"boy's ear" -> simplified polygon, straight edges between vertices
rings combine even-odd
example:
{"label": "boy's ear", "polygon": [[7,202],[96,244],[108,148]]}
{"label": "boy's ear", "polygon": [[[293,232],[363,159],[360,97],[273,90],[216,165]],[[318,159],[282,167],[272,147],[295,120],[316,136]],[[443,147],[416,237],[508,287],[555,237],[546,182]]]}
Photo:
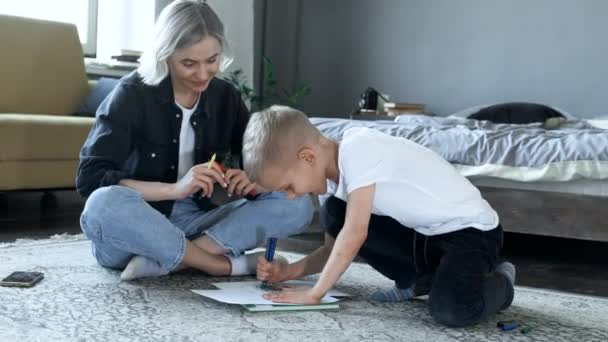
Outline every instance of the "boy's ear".
{"label": "boy's ear", "polygon": [[313,149],[305,147],[305,148],[300,149],[298,152],[298,160],[301,160],[311,164],[315,161],[316,157],[315,151]]}

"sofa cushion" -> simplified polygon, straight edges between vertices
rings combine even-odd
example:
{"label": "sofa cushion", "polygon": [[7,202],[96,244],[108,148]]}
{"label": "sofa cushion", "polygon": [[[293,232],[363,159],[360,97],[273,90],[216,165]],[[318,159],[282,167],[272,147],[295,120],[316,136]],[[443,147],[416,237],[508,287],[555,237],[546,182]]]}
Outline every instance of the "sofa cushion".
{"label": "sofa cushion", "polygon": [[62,23],[0,15],[0,87],[0,113],[28,113],[61,114],[67,115],[75,112],[88,93],[89,89],[86,74],[82,49],[76,27],[72,24]]}
{"label": "sofa cushion", "polygon": [[42,161],[63,160],[78,160],[80,150],[94,122],[94,118],[48,115],[0,114],[0,153],[0,162],[7,161],[17,161],[38,160]]}
{"label": "sofa cushion", "polygon": [[75,178],[78,164],[78,160],[62,160],[60,161],[10,161],[6,162],[0,161],[0,191],[4,191],[28,189],[75,188]]}

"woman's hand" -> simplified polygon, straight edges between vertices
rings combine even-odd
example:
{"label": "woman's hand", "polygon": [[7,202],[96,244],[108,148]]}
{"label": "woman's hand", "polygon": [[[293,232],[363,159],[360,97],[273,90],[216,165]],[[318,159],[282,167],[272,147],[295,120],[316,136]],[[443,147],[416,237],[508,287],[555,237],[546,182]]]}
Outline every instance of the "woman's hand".
{"label": "woman's hand", "polygon": [[259,256],[257,262],[256,273],[257,279],[268,282],[273,283],[279,283],[290,279],[289,274],[289,265],[287,261],[283,258],[276,258],[272,262],[268,262],[264,256]]}
{"label": "woman's hand", "polygon": [[211,197],[215,182],[218,182],[222,187],[226,188],[227,184],[221,169],[215,162],[210,168],[208,163],[203,164],[195,165],[173,186],[173,194],[174,199],[182,199],[187,197],[200,190],[202,191],[202,197]]}
{"label": "woman's hand", "polygon": [[251,182],[244,171],[239,169],[228,169],[225,173],[225,180],[228,185],[227,192],[229,197],[234,194],[238,196],[244,196],[248,194],[257,187],[256,183]]}
{"label": "woman's hand", "polygon": [[267,293],[263,295],[264,298],[273,302],[280,303],[305,304],[319,304],[323,296],[319,296],[313,292],[313,288],[287,288],[280,291]]}

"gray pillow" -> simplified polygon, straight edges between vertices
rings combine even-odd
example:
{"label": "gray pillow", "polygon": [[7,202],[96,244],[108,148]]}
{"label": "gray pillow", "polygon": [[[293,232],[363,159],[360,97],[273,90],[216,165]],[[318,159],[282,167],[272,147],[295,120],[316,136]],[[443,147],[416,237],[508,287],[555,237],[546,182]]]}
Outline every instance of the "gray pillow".
{"label": "gray pillow", "polygon": [[97,109],[101,103],[115,87],[119,83],[119,79],[111,78],[104,78],[106,77],[98,79],[95,87],[91,93],[90,93],[74,115],[79,116],[87,116],[94,117]]}
{"label": "gray pillow", "polygon": [[512,102],[510,103],[506,103],[498,104],[484,108],[468,116],[469,119],[486,120],[497,123],[525,124],[535,122],[544,122],[550,118],[566,118],[560,112],[548,106],[534,103],[518,102]]}

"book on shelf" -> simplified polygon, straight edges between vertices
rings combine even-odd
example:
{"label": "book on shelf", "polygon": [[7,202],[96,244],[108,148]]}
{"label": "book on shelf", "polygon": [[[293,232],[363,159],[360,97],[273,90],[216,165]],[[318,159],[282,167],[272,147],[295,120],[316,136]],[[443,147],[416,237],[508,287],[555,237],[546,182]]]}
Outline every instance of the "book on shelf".
{"label": "book on shelf", "polygon": [[392,109],[387,109],[389,110],[385,110],[385,114],[389,116],[395,116],[403,114],[426,114],[423,110],[411,109],[396,109],[398,110]]}
{"label": "book on shelf", "polygon": [[127,62],[138,63],[140,56],[132,55],[113,55],[115,56],[111,56],[111,58],[117,61],[123,62]]}
{"label": "book on shelf", "polygon": [[384,104],[384,110],[388,116],[394,116],[402,114],[424,114],[425,110],[425,104],[408,103],[404,103],[388,102]]}
{"label": "book on shelf", "polygon": [[137,50],[123,49],[121,49],[119,54],[111,56],[111,59],[113,59],[117,61],[137,63],[139,59],[142,55],[142,52]]}
{"label": "book on shelf", "polygon": [[424,110],[425,105],[424,104],[412,103],[403,103],[391,102],[387,102],[383,105],[385,109],[412,109]]}
{"label": "book on shelf", "polygon": [[121,55],[142,56],[142,51],[129,49],[121,49],[120,51]]}
{"label": "book on shelf", "polygon": [[100,61],[95,59],[89,58],[85,58],[85,66],[87,70],[102,70],[117,69],[130,71],[136,69],[139,65],[139,63],[113,60],[105,61]]}

